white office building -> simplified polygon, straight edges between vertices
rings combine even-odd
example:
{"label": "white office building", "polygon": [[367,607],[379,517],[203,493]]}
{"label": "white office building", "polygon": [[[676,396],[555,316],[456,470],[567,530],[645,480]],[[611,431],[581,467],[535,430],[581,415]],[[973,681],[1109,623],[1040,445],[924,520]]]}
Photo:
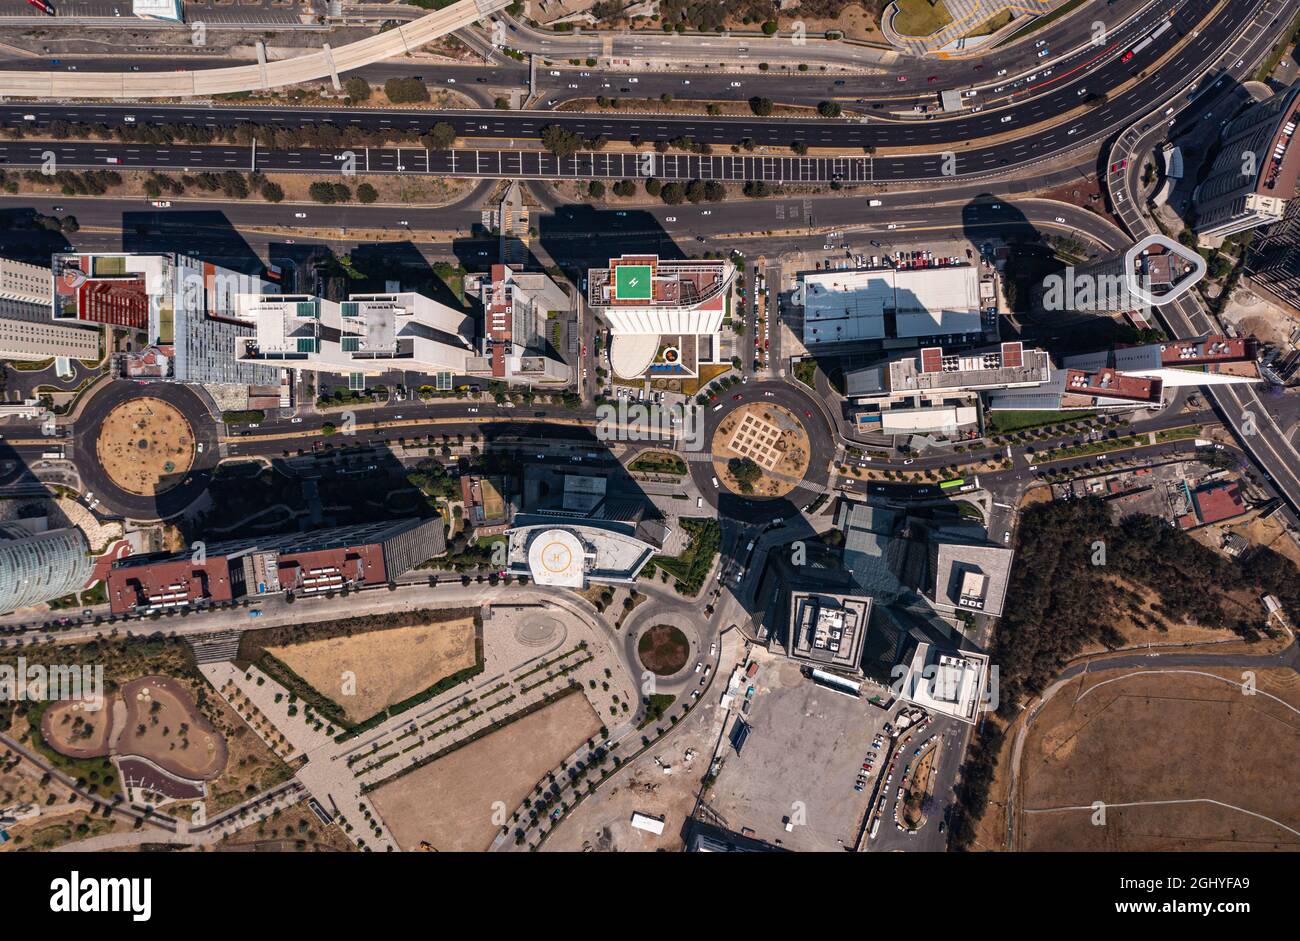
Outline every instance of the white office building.
{"label": "white office building", "polygon": [[839,343],[956,338],[972,340],[983,335],[979,271],[967,264],[947,267],[919,269],[852,269],[802,273],[792,301],[804,309],[803,343],[810,349]]}
{"label": "white office building", "polygon": [[252,328],[251,335],[240,339],[236,351],[238,361],[285,368],[344,374],[378,375],[392,369],[465,374],[469,359],[474,355],[472,321],[465,315],[413,291],[375,294],[354,294],[342,303],[306,295],[241,295],[237,300],[237,317]]}
{"label": "white office building", "polygon": [[698,375],[698,364],[720,361],[720,332],[729,308],[729,292],[737,270],[728,259],[665,260],[653,255],[625,256],[611,260],[607,267],[588,270],[587,304],[609,323],[611,336],[610,361],[616,376],[631,380],[648,374],[655,378],[687,378]]}

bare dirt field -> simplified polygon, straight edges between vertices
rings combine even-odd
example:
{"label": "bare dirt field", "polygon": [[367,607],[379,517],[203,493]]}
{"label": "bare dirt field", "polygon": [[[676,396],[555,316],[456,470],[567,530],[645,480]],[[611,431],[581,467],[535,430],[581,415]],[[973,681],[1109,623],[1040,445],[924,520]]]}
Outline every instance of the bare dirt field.
{"label": "bare dirt field", "polygon": [[[1292,671],[1266,670],[1257,672],[1257,695],[1246,696],[1236,684],[1243,680],[1240,670],[1146,673],[1125,670],[1086,673],[1058,691],[1029,727],[1022,756],[1017,801],[1017,850],[1153,851],[1300,850],[1300,803],[1300,795],[1293,786],[1294,770],[1300,762],[1300,680]],[[1094,824],[1092,805],[1099,800],[1107,805],[1104,825]]]}
{"label": "bare dirt field", "polygon": [[225,740],[198,711],[190,694],[172,679],[154,676],[133,681],[123,686],[121,693],[127,709],[127,719],[116,747],[118,754],[140,756],[150,760],[169,772],[191,780],[207,780],[217,777],[226,766],[227,752]]}
{"label": "bare dirt field", "polygon": [[193,464],[195,453],[194,435],[189,423],[176,408],[158,399],[146,396],[127,401],[114,408],[103,422],[96,443],[97,455],[104,469],[116,485],[131,493],[146,496],[164,492],[179,484]]}
{"label": "bare dirt field", "polygon": [[809,460],[809,444],[807,432],[798,418],[790,410],[772,404],[751,403],[742,406],[728,415],[715,432],[712,444],[713,466],[720,479],[734,492],[743,492],[726,465],[731,458],[747,458],[754,461],[764,473],[753,485],[753,493],[758,496],[771,497],[783,496],[794,489],[807,471]]}
{"label": "bare dirt field", "polygon": [[96,757],[108,755],[112,723],[112,698],[107,697],[99,709],[89,710],[81,700],[65,700],[51,705],[41,717],[41,735],[50,746],[61,754],[76,758]]}
{"label": "bare dirt field", "polygon": [[493,820],[494,804],[499,801],[512,812],[546,773],[601,728],[601,721],[581,692],[570,694],[548,706],[375,790],[369,797],[403,850],[414,850],[425,840],[437,851],[483,851],[490,845],[500,827]]}
{"label": "bare dirt field", "polygon": [[658,676],[670,676],[681,670],[686,664],[690,650],[689,642],[681,629],[665,624],[650,627],[638,640],[638,654],[643,666]]}
{"label": "bare dirt field", "polygon": [[[473,666],[476,662],[474,622],[470,617],[447,622],[390,629],[267,648],[268,652],[282,661],[314,688],[343,707],[350,720],[359,722],[431,686],[445,677]],[[355,694],[343,695],[345,672],[354,675]]]}

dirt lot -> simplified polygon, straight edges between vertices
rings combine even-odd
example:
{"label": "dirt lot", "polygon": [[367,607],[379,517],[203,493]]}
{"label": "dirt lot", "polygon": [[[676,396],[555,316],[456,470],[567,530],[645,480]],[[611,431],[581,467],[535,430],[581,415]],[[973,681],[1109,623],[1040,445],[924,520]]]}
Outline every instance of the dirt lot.
{"label": "dirt lot", "polygon": [[114,408],[103,422],[96,443],[97,455],[104,469],[115,484],[132,493],[146,496],[164,492],[178,484],[191,467],[194,459],[194,436],[188,422],[175,407],[154,398],[146,396],[127,401]]}
{"label": "dirt lot", "polygon": [[88,710],[85,703],[77,700],[62,701],[51,706],[42,717],[41,733],[46,742],[57,751],[70,757],[81,758],[108,755],[112,720],[112,699],[106,696],[103,705],[97,710]]}
{"label": "dirt lot", "polygon": [[738,484],[727,468],[727,461],[733,457],[748,458],[754,461],[764,473],[754,485],[754,495],[769,497],[783,496],[794,489],[807,471],[809,460],[809,443],[807,433],[799,419],[787,409],[772,404],[749,403],[729,414],[715,432],[712,447],[715,458],[713,465],[718,477],[734,492],[741,492]]}
{"label": "dirt lot", "polygon": [[600,729],[602,724],[583,694],[577,692],[377,789],[369,796],[403,850],[414,850],[425,840],[439,851],[483,851],[490,845],[500,827],[493,820],[494,804],[499,801],[512,813],[544,774]]}
{"label": "dirt lot", "polygon": [[[1300,680],[1292,671],[1258,671],[1258,695],[1245,696],[1236,685],[1188,672],[1143,675],[1129,670],[1086,674],[1061,689],[1045,706],[1026,735],[1017,799],[1019,850],[1183,851],[1300,849],[1300,837],[1277,824],[1228,807],[1207,803],[1174,804],[1122,807],[1115,805],[1147,801],[1216,800],[1300,829],[1300,795],[1292,785],[1300,756]],[[1093,825],[1091,805],[1098,800],[1108,803],[1105,825]],[[1240,670],[1206,671],[1240,683]],[[1053,810],[1078,805],[1088,810]]]}
{"label": "dirt lot", "polygon": [[190,780],[207,780],[217,777],[225,767],[227,756],[226,741],[197,710],[190,695],[174,680],[154,676],[137,680],[125,685],[121,692],[127,708],[127,718],[116,748],[118,754],[143,756],[170,772]]}
{"label": "dirt lot", "polygon": [[[360,722],[432,685],[440,679],[475,665],[475,628],[471,618],[441,623],[405,627],[267,648],[270,653],[282,661],[317,690],[342,706],[350,720]],[[342,695],[344,675],[347,671],[355,675],[355,695]]]}

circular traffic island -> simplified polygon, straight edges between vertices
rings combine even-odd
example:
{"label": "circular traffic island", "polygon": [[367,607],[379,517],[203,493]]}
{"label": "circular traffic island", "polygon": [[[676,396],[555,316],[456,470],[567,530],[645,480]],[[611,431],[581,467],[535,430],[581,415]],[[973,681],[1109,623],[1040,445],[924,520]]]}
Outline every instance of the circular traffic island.
{"label": "circular traffic island", "polygon": [[141,396],[118,403],[107,415],[99,427],[96,442],[96,455],[100,466],[112,483],[128,493],[140,496],[155,496],[172,489],[181,483],[194,465],[195,453],[195,434],[190,423],[176,406],[152,396]]}
{"label": "circular traffic island", "polygon": [[678,673],[686,666],[690,653],[690,643],[683,631],[676,627],[665,624],[659,624],[651,627],[640,636],[637,646],[638,656],[642,665],[656,676],[666,677]]}
{"label": "circular traffic island", "polygon": [[810,461],[810,445],[808,432],[803,423],[790,409],[772,403],[756,402],[743,405],[727,414],[714,431],[710,447],[715,475],[731,492],[757,498],[775,498],[787,495],[799,486],[808,470]]}

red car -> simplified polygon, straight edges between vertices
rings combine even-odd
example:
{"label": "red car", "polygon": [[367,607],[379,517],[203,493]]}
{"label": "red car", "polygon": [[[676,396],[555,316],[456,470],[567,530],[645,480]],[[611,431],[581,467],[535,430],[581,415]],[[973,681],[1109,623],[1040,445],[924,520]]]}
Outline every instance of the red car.
{"label": "red car", "polygon": [[764,340],[763,346],[764,350],[768,350],[770,347],[769,343],[771,342],[767,340]]}
{"label": "red car", "polygon": [[908,81],[907,76],[903,75],[897,76],[897,82],[903,83]]}
{"label": "red car", "polygon": [[926,80],[930,83],[938,82],[939,78],[936,74],[931,76]]}
{"label": "red car", "polygon": [[1121,61],[1124,63],[1126,63],[1133,59],[1135,54],[1131,49],[1124,54]]}
{"label": "red car", "polygon": [[813,417],[811,411],[805,410],[804,414],[806,415],[804,416],[809,418]]}
{"label": "red car", "polygon": [[733,401],[738,401],[742,400],[742,395],[740,394],[736,394],[732,396]]}

